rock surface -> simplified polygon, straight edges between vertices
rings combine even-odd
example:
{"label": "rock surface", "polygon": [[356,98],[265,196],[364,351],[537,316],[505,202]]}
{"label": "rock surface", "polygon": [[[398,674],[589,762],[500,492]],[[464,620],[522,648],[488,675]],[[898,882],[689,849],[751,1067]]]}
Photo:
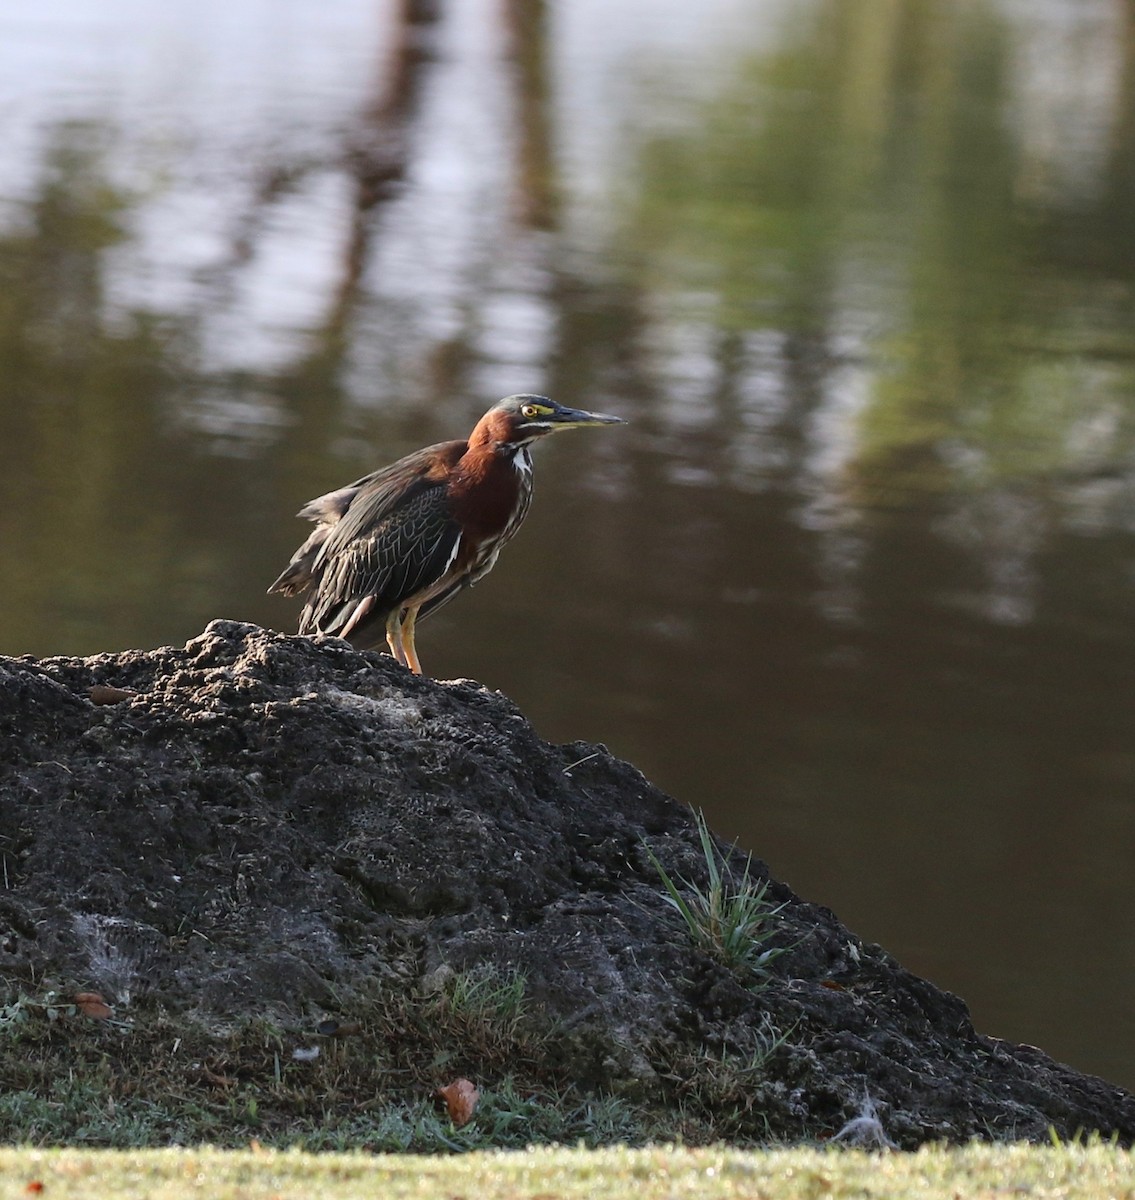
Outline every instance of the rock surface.
{"label": "rock surface", "polygon": [[768,895],[783,904],[772,943],[784,949],[762,989],[690,943],[677,913],[666,902],[648,847],[673,878],[705,884],[706,868],[692,814],[599,745],[547,745],[509,701],[470,682],[436,682],[413,677],[387,657],[356,652],[340,640],[313,641],[219,620],[184,647],[71,659],[0,659],[0,973],[11,990],[54,981],[97,988],[118,1004],[223,1015],[276,1013],[283,1020],[350,1019],[353,998],[376,986],[419,995],[451,970],[518,971],[555,1032],[546,1043],[547,1064],[580,1087],[654,1105],[681,1105],[697,1078],[700,1103],[729,1112],[729,1134],[794,1139],[832,1136],[871,1100],[888,1137],[904,1147],[932,1139],[1037,1138],[1084,1129],[1135,1139],[1135,1096],[1054,1062],[1041,1051],[977,1035],[962,1001],[906,971],[878,946],[863,944],[831,914],[773,881]]}

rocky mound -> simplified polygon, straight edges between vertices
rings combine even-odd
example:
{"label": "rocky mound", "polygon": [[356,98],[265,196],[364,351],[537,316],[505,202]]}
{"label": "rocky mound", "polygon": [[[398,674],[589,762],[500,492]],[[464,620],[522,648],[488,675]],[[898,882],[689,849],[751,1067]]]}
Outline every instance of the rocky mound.
{"label": "rocky mound", "polygon": [[[98,989],[124,1023],[212,1021],[218,1029],[251,1017],[287,1031],[359,1029],[358,1051],[400,1063],[396,1026],[365,1040],[376,1011],[424,1012],[449,978],[521,980],[530,1023],[542,1028],[519,1064],[469,1036],[464,1060],[426,1063],[404,1086],[420,1090],[458,1065],[489,1085],[507,1071],[655,1112],[694,1115],[698,1134],[750,1140],[830,1137],[872,1101],[887,1137],[906,1147],[934,1138],[1071,1136],[1078,1128],[1135,1138],[1135,1096],[1056,1063],[1038,1050],[979,1036],[962,1001],[904,970],[878,946],[863,944],[830,913],[771,881],[775,958],[763,983],[694,945],[664,892],[652,853],[672,877],[707,886],[707,866],[692,813],[598,745],[547,745],[509,701],[470,682],[436,682],[413,677],[387,657],[355,651],[339,640],[312,641],[218,620],[185,647],[72,659],[0,659],[0,966],[11,1014],[45,992]],[[121,1027],[90,1061],[111,1061],[124,1044]],[[30,1076],[13,1082],[33,1091],[45,1079]],[[341,1075],[351,1049],[336,1050]],[[285,1086],[276,1049],[275,1085]]]}

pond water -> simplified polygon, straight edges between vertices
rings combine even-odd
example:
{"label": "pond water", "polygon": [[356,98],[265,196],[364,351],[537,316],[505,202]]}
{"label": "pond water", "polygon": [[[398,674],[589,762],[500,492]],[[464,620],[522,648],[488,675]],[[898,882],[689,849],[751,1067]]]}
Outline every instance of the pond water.
{"label": "pond water", "polygon": [[59,0],[48,8],[0,11],[0,653],[46,655],[184,642],[218,615],[292,630],[297,605],[263,593],[305,531],[292,515],[303,501],[430,441],[462,435],[495,397],[524,390],[627,417],[626,429],[575,432],[538,449],[534,511],[490,579],[419,629],[419,650],[431,675],[475,677],[513,697],[547,738],[601,740],[864,936],[968,1001],[981,1031],[1037,1044],[1073,1065],[1135,1087],[1135,621],[1135,12],[1122,0],[700,0],[505,0],[169,1]]}

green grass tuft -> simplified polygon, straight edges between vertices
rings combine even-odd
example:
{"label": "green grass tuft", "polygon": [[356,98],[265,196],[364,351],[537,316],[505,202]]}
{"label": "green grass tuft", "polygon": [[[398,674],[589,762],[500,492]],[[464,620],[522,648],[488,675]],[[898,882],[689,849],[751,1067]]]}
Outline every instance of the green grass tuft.
{"label": "green grass tuft", "polygon": [[786,905],[772,903],[767,896],[769,881],[756,881],[751,876],[751,854],[740,877],[735,877],[730,867],[717,850],[703,813],[696,813],[697,829],[707,873],[708,883],[704,888],[682,878],[677,885],[648,845],[646,852],[665,889],[664,900],[679,913],[694,944],[730,967],[747,974],[758,983],[768,978],[770,964],[789,949],[766,944],[776,931],[774,919]]}

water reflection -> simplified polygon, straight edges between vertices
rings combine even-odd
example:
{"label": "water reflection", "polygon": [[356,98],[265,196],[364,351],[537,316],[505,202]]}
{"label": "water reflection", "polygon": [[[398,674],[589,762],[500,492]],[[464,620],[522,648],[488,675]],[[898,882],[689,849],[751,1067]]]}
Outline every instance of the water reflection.
{"label": "water reflection", "polygon": [[[1135,1084],[1131,854],[1135,817],[1132,422],[1133,315],[1132,18],[1127,4],[891,3],[578,3],[342,4],[331,13],[301,2],[284,23],[256,6],[187,23],[177,4],[140,30],[128,5],[105,4],[83,43],[81,87],[65,69],[72,26],[41,17],[34,81],[0,72],[38,114],[0,155],[0,483],[0,651],[54,653],[182,641],[218,614],[290,628],[295,607],[262,594],[304,531],[289,517],[302,501],[419,445],[464,431],[493,397],[522,389],[633,418],[622,436],[543,448],[532,516],[490,580],[422,628],[430,669],[481,678],[513,695],[549,737],[601,739],[770,861],[780,876],[972,1003],[981,1028],[1038,1043],[1086,1068]],[[128,29],[140,53],[116,64],[106,50]],[[161,51],[178,86],[156,86],[151,61]],[[270,27],[274,53],[250,50]]]}

